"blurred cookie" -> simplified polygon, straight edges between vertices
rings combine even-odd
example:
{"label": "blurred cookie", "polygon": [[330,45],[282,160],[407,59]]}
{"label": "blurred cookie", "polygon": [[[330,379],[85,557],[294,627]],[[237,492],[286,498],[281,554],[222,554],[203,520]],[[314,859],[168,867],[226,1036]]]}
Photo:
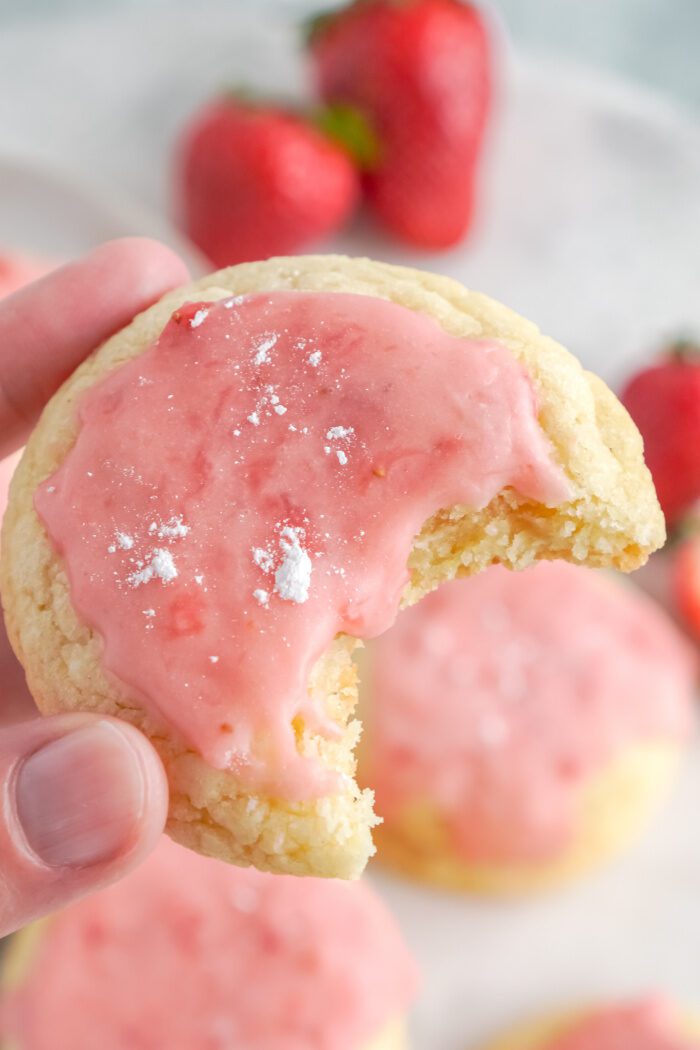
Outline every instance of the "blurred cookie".
{"label": "blurred cookie", "polygon": [[697,661],[694,651],[659,607],[637,589],[601,573],[561,563],[544,563],[518,574],[494,566],[476,578],[452,582],[400,616],[395,628],[369,646],[365,700],[369,725],[363,753],[363,779],[375,787],[378,813],[385,819],[377,834],[380,859],[410,874],[442,886],[487,893],[521,893],[573,878],[623,846],[639,831],[666,792],[691,728]]}
{"label": "blurred cookie", "polygon": [[269,1050],[405,1050],[404,1017],[416,990],[417,971],[393,919],[368,884],[269,875],[230,867],[198,856],[164,839],[144,865],[120,882],[23,931],[12,940],[4,968],[1,1007],[2,1045],[17,1050],[169,1050],[226,1050],[233,1046]]}
{"label": "blurred cookie", "polygon": [[585,1010],[519,1027],[490,1046],[487,1050],[696,1050],[700,1045],[700,1021],[661,997],[649,997],[636,1001]]}

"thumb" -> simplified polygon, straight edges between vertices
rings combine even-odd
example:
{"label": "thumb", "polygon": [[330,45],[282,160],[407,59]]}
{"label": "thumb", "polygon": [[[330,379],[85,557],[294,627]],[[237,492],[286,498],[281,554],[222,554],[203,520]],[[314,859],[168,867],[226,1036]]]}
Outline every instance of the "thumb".
{"label": "thumb", "polygon": [[161,761],[144,736],[125,722],[94,715],[70,714],[18,724],[0,732],[0,789],[3,798],[0,813],[0,936],[9,933],[28,922],[83,895],[116,880],[145,858],[162,832],[167,810],[167,784]]}

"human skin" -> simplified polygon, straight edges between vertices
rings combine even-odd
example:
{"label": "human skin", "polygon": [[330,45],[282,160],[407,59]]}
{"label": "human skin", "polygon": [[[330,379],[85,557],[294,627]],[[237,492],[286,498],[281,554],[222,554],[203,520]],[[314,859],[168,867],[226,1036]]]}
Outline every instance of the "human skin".
{"label": "human skin", "polygon": [[[115,719],[80,713],[39,719],[25,685],[23,675],[0,624],[0,935],[5,935],[35,919],[123,876],[145,858],[162,833],[167,809],[167,786],[161,762],[148,741],[136,730]],[[84,258],[61,268],[0,301],[0,458],[21,446],[49,397],[95,347],[188,276],[184,265],[168,248],[146,239],[130,238],[104,244]]]}

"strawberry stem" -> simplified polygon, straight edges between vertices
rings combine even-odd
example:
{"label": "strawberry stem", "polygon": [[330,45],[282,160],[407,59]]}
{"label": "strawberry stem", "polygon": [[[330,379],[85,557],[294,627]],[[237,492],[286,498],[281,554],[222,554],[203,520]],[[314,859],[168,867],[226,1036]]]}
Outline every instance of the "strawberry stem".
{"label": "strawberry stem", "polygon": [[335,19],[340,12],[337,10],[327,9],[311,15],[301,21],[300,27],[303,43],[307,46],[311,46],[314,42]]}
{"label": "strawberry stem", "polygon": [[379,139],[365,116],[357,109],[349,105],[338,103],[327,106],[316,113],[314,123],[321,132],[347,152],[360,171],[370,171],[377,166],[381,153]]}
{"label": "strawberry stem", "polygon": [[667,351],[667,356],[671,359],[679,363],[685,363],[700,364],[700,342],[688,337],[683,337],[674,341],[669,347]]}

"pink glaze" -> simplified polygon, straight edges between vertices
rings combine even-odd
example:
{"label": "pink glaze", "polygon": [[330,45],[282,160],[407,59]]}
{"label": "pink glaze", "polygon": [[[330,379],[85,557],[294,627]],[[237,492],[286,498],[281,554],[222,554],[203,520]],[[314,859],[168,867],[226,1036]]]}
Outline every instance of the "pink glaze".
{"label": "pink glaze", "polygon": [[18,253],[0,253],[0,299],[15,292],[25,285],[40,278],[53,269],[55,264],[45,260]]}
{"label": "pink glaze", "polygon": [[300,714],[323,734],[335,730],[306,688],[310,668],[338,632],[372,637],[392,625],[408,575],[406,564],[412,539],[433,511],[459,502],[481,508],[507,485],[534,499],[554,504],[569,491],[537,421],[533,387],[523,369],[500,344],[473,343],[448,335],[433,320],[383,300],[352,295],[279,292],[190,306],[177,311],[154,346],[95,385],[80,401],[80,437],[58,472],[36,491],[36,508],[67,568],[74,607],[104,641],[104,666],[140,701],[216,767],[233,769],[253,787],[300,799],[334,790],[337,783],[297,751],[292,722]]}
{"label": "pink glaze", "polygon": [[368,884],[264,874],[206,859],[164,840],[144,866],[117,884],[53,916],[40,942],[27,978],[6,996],[0,1010],[2,1037],[21,1050],[222,1050],[361,1050],[390,1022],[405,1013],[417,989],[417,971],[392,917]]}
{"label": "pink glaze", "polygon": [[682,1035],[676,1010],[668,1003],[660,999],[646,999],[632,1004],[613,1007],[591,1013],[564,1035],[547,1044],[546,1050],[697,1050],[700,1044],[697,1040],[691,1040]]}
{"label": "pink glaze", "polygon": [[443,816],[457,851],[470,861],[538,861],[554,857],[567,845],[574,830],[579,793],[588,780],[629,746],[644,740],[681,742],[690,730],[696,660],[693,651],[658,607],[639,591],[587,569],[560,563],[543,563],[521,574],[494,567],[480,576],[450,583],[401,615],[395,628],[372,647],[372,705],[367,779],[376,790],[378,813],[390,819],[408,805],[427,800]]}

